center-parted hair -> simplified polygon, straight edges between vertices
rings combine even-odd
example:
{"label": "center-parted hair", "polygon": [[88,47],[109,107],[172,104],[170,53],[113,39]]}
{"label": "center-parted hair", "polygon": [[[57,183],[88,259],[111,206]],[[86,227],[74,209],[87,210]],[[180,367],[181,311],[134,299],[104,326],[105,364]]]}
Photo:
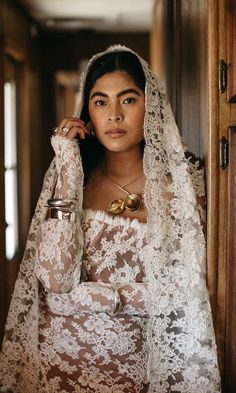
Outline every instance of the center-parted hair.
{"label": "center-parted hair", "polygon": [[145,78],[143,70],[139,60],[136,55],[130,52],[125,51],[121,52],[119,51],[108,53],[96,59],[91,65],[88,71],[87,76],[85,82],[83,94],[83,105],[81,113],[81,119],[87,123],[90,119],[88,111],[89,97],[90,93],[96,82],[100,78],[109,73],[117,71],[125,72],[142,91],[146,90],[145,89]]}

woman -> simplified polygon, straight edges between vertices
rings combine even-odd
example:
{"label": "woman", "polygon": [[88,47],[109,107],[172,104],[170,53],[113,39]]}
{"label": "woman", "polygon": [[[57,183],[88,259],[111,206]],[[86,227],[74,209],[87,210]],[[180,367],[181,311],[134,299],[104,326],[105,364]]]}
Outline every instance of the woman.
{"label": "woman", "polygon": [[201,221],[203,213],[204,190],[199,162],[186,154],[164,92],[145,61],[124,46],[114,46],[91,60],[82,83],[83,100],[77,117],[63,119],[55,131],[52,140],[55,158],[45,178],[44,186],[31,227],[25,256],[17,282],[9,314],[2,354],[1,392],[147,392],[216,393],[220,391],[215,342],[205,278],[205,244]]}

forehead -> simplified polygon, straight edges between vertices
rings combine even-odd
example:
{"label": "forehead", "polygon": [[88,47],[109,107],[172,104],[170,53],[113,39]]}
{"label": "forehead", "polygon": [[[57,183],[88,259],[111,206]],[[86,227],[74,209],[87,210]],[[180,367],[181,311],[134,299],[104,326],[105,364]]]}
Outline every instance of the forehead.
{"label": "forehead", "polygon": [[108,73],[101,77],[97,79],[91,91],[92,92],[96,90],[102,91],[109,90],[118,90],[131,87],[136,87],[134,88],[139,89],[134,82],[131,76],[125,72],[121,71],[113,71],[115,72]]}

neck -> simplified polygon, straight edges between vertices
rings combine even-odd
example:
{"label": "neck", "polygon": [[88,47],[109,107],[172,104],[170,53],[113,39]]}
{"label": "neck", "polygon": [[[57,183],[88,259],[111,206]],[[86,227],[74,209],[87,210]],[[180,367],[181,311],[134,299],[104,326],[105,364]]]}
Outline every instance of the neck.
{"label": "neck", "polygon": [[142,171],[143,165],[142,153],[140,149],[130,151],[122,152],[116,152],[106,151],[104,159],[102,166],[102,170],[106,175],[116,179],[128,178],[136,175]]}

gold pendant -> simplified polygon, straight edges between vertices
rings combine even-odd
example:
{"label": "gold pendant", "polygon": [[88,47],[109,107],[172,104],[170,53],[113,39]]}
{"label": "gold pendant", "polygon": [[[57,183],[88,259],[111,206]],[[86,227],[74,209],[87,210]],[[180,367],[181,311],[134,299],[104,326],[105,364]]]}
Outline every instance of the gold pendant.
{"label": "gold pendant", "polygon": [[116,215],[121,213],[126,209],[132,211],[134,211],[140,208],[141,204],[141,199],[138,195],[134,194],[130,194],[124,199],[117,199],[110,202],[107,208],[107,213],[108,213]]}
{"label": "gold pendant", "polygon": [[125,201],[122,199],[117,199],[110,202],[107,208],[107,212],[111,214],[119,214],[125,210]]}
{"label": "gold pendant", "polygon": [[128,210],[133,211],[134,211],[140,208],[141,204],[141,200],[139,196],[136,194],[129,194],[125,200],[125,206]]}

